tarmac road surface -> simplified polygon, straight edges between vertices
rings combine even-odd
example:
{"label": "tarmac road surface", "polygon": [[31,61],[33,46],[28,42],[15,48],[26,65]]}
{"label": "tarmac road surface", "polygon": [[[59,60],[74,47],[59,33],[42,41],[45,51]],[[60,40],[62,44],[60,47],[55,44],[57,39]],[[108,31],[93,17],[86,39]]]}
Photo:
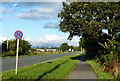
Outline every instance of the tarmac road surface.
{"label": "tarmac road surface", "polygon": [[[55,59],[66,56],[71,55],[78,53],[80,52],[75,52],[73,53],[68,53],[54,54],[43,55],[35,56],[31,56],[23,57],[19,57],[19,63],[18,68],[30,65],[38,63],[47,61]],[[15,69],[15,58],[1,58],[0,59],[2,59],[2,72],[9,70]]]}

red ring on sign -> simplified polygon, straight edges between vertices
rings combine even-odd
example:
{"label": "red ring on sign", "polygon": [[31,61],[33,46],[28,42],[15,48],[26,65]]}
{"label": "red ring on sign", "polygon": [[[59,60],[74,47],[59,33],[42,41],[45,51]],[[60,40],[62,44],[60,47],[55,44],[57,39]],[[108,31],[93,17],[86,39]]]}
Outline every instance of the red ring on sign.
{"label": "red ring on sign", "polygon": [[22,38],[23,34],[23,32],[19,30],[17,30],[14,34],[15,38],[18,39]]}

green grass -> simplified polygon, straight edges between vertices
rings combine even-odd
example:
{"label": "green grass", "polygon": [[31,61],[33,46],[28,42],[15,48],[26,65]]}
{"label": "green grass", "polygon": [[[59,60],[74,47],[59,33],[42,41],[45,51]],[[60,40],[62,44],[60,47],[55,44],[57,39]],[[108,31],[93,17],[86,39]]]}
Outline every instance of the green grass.
{"label": "green grass", "polygon": [[101,70],[97,70],[97,68],[102,67],[100,65],[93,60],[87,60],[89,61],[85,61],[89,64],[90,64],[93,69],[93,70],[96,74],[98,79],[116,79],[112,76],[113,75],[107,72],[105,72]]}
{"label": "green grass", "polygon": [[36,80],[47,79],[63,79],[67,77],[67,76],[79,61],[78,60],[74,60],[70,58],[73,57],[75,57],[81,55],[79,54],[74,54],[76,55],[71,55],[64,57],[63,57],[59,59],[57,59],[50,61],[42,63],[40,63],[36,64],[21,68],[18,69],[18,73],[16,76],[15,71],[16,70],[7,71],[3,72],[2,75],[2,79],[10,79],[8,80],[17,79],[32,79]]}

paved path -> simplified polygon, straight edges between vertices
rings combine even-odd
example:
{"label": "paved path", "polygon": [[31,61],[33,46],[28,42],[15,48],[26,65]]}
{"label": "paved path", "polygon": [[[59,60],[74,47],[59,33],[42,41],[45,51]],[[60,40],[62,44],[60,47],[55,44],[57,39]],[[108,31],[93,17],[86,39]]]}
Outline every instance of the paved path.
{"label": "paved path", "polygon": [[[68,53],[54,54],[43,55],[35,56],[31,56],[23,57],[19,57],[19,63],[18,67],[22,67],[34,64],[47,61],[55,59],[66,56],[71,55],[78,53],[80,52],[75,52],[73,53]],[[4,58],[0,58],[0,61],[2,59],[2,71],[10,70],[15,69],[15,58]],[[1,66],[0,65],[0,67],[1,67]]]}
{"label": "paved path", "polygon": [[[93,80],[91,81],[96,81],[94,80],[98,78],[97,77],[96,75],[92,70],[91,66],[85,62],[79,62],[76,66],[74,70],[68,75],[68,79],[82,79],[86,79],[86,81],[89,79]],[[83,81],[84,81],[85,80],[83,80]]]}

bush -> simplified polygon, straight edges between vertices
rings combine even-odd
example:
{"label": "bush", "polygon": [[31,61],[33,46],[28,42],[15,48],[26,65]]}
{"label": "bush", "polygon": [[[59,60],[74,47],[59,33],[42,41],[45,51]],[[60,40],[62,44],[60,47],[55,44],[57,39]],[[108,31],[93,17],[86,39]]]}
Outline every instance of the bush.
{"label": "bush", "polygon": [[[2,54],[3,57],[10,56],[15,56],[16,49],[17,45],[16,44],[17,40],[9,40],[8,43],[9,41],[9,45],[7,50],[7,41],[5,41],[2,43],[2,47],[3,55]],[[29,42],[24,40],[21,40],[20,38],[19,47],[19,55],[24,55],[29,54],[29,50],[31,49],[31,46]]]}
{"label": "bush", "polygon": [[104,65],[106,62],[111,61],[112,61],[112,60],[117,58],[118,54],[114,53],[110,54],[112,53],[104,55],[102,54],[98,57],[96,57],[96,61],[99,62]]}
{"label": "bush", "polygon": [[4,52],[2,53],[2,57],[11,56],[15,56],[15,51],[10,51],[8,52]]}

